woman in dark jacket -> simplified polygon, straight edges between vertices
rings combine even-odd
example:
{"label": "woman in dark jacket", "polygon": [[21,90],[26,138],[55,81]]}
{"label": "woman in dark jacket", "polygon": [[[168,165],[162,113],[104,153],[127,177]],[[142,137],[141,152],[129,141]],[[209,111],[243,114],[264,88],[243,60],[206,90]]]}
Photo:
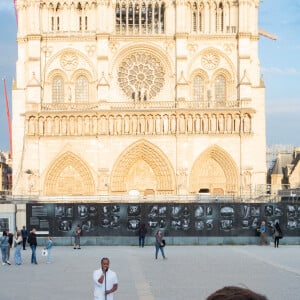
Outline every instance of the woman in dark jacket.
{"label": "woman in dark jacket", "polygon": [[276,222],[274,228],[274,244],[275,248],[277,247],[278,249],[279,243],[279,239],[283,238],[282,237],[282,231],[280,227],[279,222]]}

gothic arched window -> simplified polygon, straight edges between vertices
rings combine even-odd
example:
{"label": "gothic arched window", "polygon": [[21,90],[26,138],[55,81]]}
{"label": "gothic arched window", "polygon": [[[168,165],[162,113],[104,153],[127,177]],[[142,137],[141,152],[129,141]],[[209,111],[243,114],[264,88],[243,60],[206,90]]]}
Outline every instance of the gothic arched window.
{"label": "gothic arched window", "polygon": [[58,75],[54,77],[52,81],[52,101],[55,102],[64,102],[64,81],[62,77],[63,76]]}
{"label": "gothic arched window", "polygon": [[192,6],[192,31],[195,32],[202,32],[203,30],[203,10],[204,10],[202,2],[201,4],[194,2]]}
{"label": "gothic arched window", "polygon": [[216,101],[225,101],[226,99],[226,79],[223,75],[219,75],[216,77],[215,84],[215,97]]}
{"label": "gothic arched window", "polygon": [[198,75],[194,77],[193,82],[192,89],[193,87],[193,100],[196,101],[203,101],[204,99],[204,85],[202,77],[201,77]]}
{"label": "gothic arched window", "polygon": [[165,6],[164,2],[157,0],[152,2],[138,1],[129,1],[129,3],[121,0],[118,0],[116,4],[115,13],[115,28],[117,33],[140,34],[160,34],[164,33],[165,27]]}
{"label": "gothic arched window", "polygon": [[80,75],[80,76],[76,78],[75,87],[75,101],[78,102],[88,102],[88,80],[85,75]]}
{"label": "gothic arched window", "polygon": [[224,10],[223,5],[220,1],[217,11],[216,20],[216,31],[219,32],[223,32],[224,30]]}

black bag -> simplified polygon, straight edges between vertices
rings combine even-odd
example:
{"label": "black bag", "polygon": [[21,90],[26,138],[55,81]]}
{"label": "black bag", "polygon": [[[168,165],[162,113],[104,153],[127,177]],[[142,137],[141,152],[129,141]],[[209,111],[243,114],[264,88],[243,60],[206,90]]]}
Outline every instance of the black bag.
{"label": "black bag", "polygon": [[163,246],[162,244],[162,247],[165,247],[166,243],[164,239],[162,241]]}

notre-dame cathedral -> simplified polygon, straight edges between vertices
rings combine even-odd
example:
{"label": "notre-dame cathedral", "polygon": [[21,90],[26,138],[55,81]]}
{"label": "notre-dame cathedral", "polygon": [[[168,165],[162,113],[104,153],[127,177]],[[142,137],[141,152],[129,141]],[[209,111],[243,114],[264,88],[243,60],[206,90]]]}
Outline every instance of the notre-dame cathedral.
{"label": "notre-dame cathedral", "polygon": [[16,63],[16,79],[13,85],[13,194],[43,197],[64,196],[130,195],[133,191],[141,195],[195,195],[202,191],[215,195],[241,196],[250,193],[266,181],[265,110],[265,87],[261,78],[258,51],[259,34],[258,29],[259,0],[112,0],[17,0],[18,24],[18,59]]}

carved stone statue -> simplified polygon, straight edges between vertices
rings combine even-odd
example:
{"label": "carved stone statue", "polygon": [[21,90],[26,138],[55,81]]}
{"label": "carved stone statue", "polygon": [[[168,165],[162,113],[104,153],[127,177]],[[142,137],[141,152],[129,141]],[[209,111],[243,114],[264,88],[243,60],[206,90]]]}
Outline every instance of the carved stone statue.
{"label": "carved stone statue", "polygon": [[117,117],[116,124],[116,133],[119,135],[123,134],[122,133],[122,118],[119,114]]}
{"label": "carved stone statue", "polygon": [[108,119],[109,127],[109,133],[110,135],[114,135],[114,118],[113,116],[109,116],[109,121]]}
{"label": "carved stone statue", "polygon": [[132,118],[132,134],[137,134],[138,126],[137,116],[135,115],[133,115]]}
{"label": "carved stone statue", "polygon": [[186,121],[184,115],[180,115],[179,122],[179,132],[181,133],[185,133],[186,129]]}
{"label": "carved stone statue", "polygon": [[195,120],[195,132],[198,133],[199,133],[201,129],[200,121],[200,117],[197,113]]}
{"label": "carved stone statue", "polygon": [[145,118],[143,115],[139,117],[140,131],[141,134],[144,134],[145,132]]}
{"label": "carved stone statue", "polygon": [[192,133],[193,131],[193,120],[192,115],[188,115],[187,124],[187,129],[188,133]]}
{"label": "carved stone statue", "polygon": [[163,133],[166,134],[168,133],[169,127],[169,120],[167,115],[164,115],[163,118]]}
{"label": "carved stone statue", "polygon": [[149,115],[147,119],[147,123],[148,129],[147,129],[149,134],[153,134],[153,120],[154,122],[153,117],[152,115]]}
{"label": "carved stone statue", "polygon": [[124,118],[124,132],[125,134],[129,134],[130,130],[130,120],[128,115],[127,114]]}
{"label": "carved stone statue", "polygon": [[162,133],[161,132],[161,119],[160,115],[156,115],[155,122],[155,128],[156,134]]}
{"label": "carved stone statue", "polygon": [[176,117],[177,116],[173,115],[171,117],[171,133],[176,133]]}

